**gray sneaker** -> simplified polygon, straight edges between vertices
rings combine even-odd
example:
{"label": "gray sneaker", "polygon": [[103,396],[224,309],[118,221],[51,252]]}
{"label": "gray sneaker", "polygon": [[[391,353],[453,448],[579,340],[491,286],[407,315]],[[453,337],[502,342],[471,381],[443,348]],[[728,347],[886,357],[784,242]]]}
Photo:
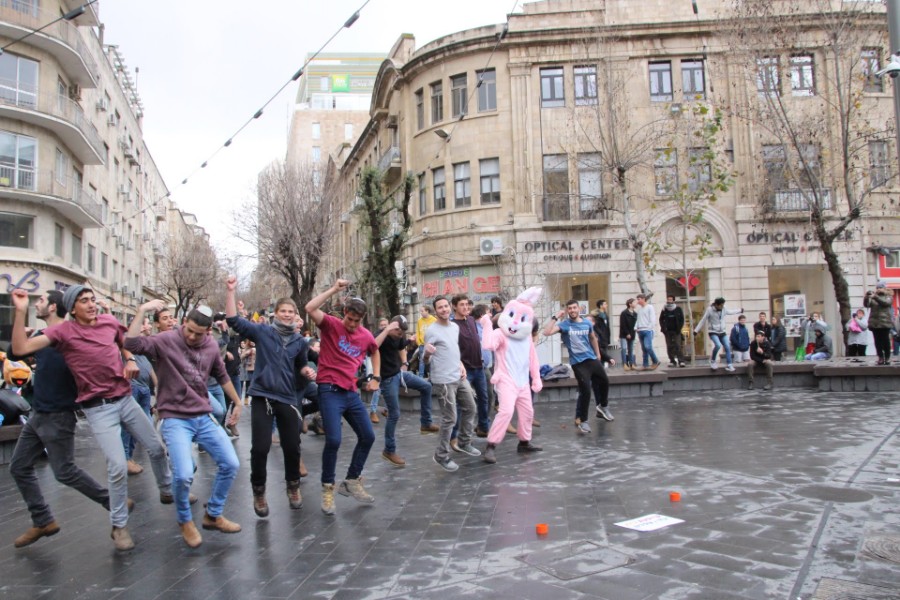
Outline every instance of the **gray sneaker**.
{"label": "gray sneaker", "polygon": [[580,433],[585,434],[591,433],[591,429],[588,423],[586,422],[581,422],[577,427]]}
{"label": "gray sneaker", "polygon": [[482,453],[470,443],[466,443],[468,444],[458,446],[458,451],[467,455],[475,457],[480,456]]}
{"label": "gray sneaker", "polygon": [[602,407],[598,406],[596,409],[596,414],[598,418],[603,419],[607,421],[613,421],[614,419],[613,415],[609,411],[607,407]]}
{"label": "gray sneaker", "polygon": [[447,459],[443,461],[439,459],[437,455],[433,455],[433,459],[435,463],[446,471],[451,472],[456,472],[459,468],[458,464],[451,459]]}
{"label": "gray sneaker", "polygon": [[364,503],[373,503],[375,499],[364,488],[361,481],[361,478],[356,479],[346,479],[342,481],[337,492],[344,496],[351,496],[358,501]]}
{"label": "gray sneaker", "polygon": [[725,370],[729,372],[734,372],[735,370],[735,366],[734,368],[733,364],[728,364]]}

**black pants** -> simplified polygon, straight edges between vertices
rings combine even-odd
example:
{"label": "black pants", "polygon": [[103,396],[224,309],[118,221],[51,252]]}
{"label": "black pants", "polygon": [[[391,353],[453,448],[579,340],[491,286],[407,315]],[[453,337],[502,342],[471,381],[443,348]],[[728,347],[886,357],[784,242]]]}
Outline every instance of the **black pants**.
{"label": "black pants", "polygon": [[284,457],[285,481],[291,482],[299,480],[300,440],[300,416],[297,408],[292,405],[258,396],[253,396],[251,403],[251,486],[265,486],[267,476],[267,459],[272,443],[273,418],[275,418]]}
{"label": "black pants", "polygon": [[848,357],[864,357],[866,354],[867,344],[850,344],[848,347]]}
{"label": "black pants", "polygon": [[666,342],[668,358],[670,363],[673,363],[677,360],[683,363],[684,361],[684,357],[682,353],[683,336],[680,331],[665,331],[664,334]]}
{"label": "black pants", "polygon": [[579,392],[576,404],[576,417],[583,422],[588,421],[588,410],[590,403],[592,389],[597,405],[605,408],[608,404],[609,381],[602,363],[599,359],[591,359],[572,365],[575,376],[578,383]]}
{"label": "black pants", "polygon": [[891,347],[891,343],[890,328],[869,328],[873,335],[876,352],[879,360],[890,361]]}

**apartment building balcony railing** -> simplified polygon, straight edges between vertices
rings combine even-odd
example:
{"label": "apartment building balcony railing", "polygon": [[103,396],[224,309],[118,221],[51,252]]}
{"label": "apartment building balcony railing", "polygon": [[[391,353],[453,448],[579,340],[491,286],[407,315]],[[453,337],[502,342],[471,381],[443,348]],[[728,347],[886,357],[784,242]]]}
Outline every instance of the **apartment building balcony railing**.
{"label": "apartment building balcony railing", "polygon": [[806,213],[810,212],[811,205],[816,202],[817,197],[820,204],[820,210],[832,210],[833,204],[831,190],[827,189],[820,189],[815,191],[811,189],[788,189],[786,190],[776,190],[771,196],[769,200],[769,206],[770,212],[802,212]]}
{"label": "apartment building balcony railing", "polygon": [[44,27],[41,31],[28,37],[22,44],[38,47],[54,56],[58,60],[71,83],[84,87],[95,88],[99,79],[99,70],[97,64],[75,25],[65,20],[61,20],[48,26],[46,26],[60,16],[39,10],[39,2],[35,0],[0,0],[0,36],[12,39],[16,39],[36,29]]}
{"label": "apartment building balcony railing", "polygon": [[75,180],[67,177],[58,178],[52,170],[33,170],[5,165],[0,165],[0,198],[7,198],[39,204],[54,209],[81,228],[95,228],[103,226],[101,205],[91,193],[78,185]]}
{"label": "apartment building balcony railing", "polygon": [[593,226],[609,226],[610,214],[603,197],[560,194],[552,194],[543,197],[543,220],[545,226],[555,226],[564,227],[568,225],[580,227],[585,226],[585,222],[589,221]]}
{"label": "apartment building balcony railing", "polygon": [[56,93],[40,92],[18,82],[0,79],[0,117],[26,122],[51,131],[57,135],[84,165],[103,165],[105,155],[102,138],[96,128],[88,119],[81,107],[74,100]]}
{"label": "apartment building balcony railing", "polygon": [[399,146],[391,146],[381,157],[378,164],[378,168],[383,172],[388,180],[395,178],[400,172],[402,168],[401,159],[401,152]]}

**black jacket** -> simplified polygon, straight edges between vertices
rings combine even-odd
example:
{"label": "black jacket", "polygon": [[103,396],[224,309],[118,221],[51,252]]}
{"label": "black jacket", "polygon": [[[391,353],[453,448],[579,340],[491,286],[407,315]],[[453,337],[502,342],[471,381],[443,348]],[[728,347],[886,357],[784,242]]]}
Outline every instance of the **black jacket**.
{"label": "black jacket", "polygon": [[684,325],[684,314],[682,308],[676,305],[674,309],[670,311],[664,308],[660,313],[659,320],[660,327],[663,332],[680,332]]}
{"label": "black jacket", "polygon": [[604,313],[596,312],[593,317],[594,321],[593,330],[598,339],[598,345],[602,348],[606,348],[609,346],[611,334],[608,313]]}
{"label": "black jacket", "polygon": [[633,341],[635,338],[635,327],[637,319],[636,313],[631,313],[626,309],[620,314],[619,335],[619,339],[625,339],[628,335]]}
{"label": "black jacket", "polygon": [[786,331],[785,327],[780,324],[772,327],[771,339],[772,352],[787,352]]}
{"label": "black jacket", "polygon": [[761,363],[765,360],[771,360],[773,357],[773,352],[771,343],[767,340],[764,340],[761,345],[762,346],[763,354],[759,354],[757,351],[760,345],[755,339],[750,344],[750,358],[756,362]]}

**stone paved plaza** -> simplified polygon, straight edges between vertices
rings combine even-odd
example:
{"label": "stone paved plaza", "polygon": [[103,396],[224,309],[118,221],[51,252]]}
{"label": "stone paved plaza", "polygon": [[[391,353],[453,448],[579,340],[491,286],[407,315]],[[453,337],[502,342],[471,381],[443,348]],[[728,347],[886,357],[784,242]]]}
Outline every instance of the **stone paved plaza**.
{"label": "stone paved plaza", "polygon": [[[182,542],[172,507],[159,504],[150,470],[130,478],[131,496],[139,502],[128,524],[138,547],[129,553],[114,552],[105,511],[55,482],[45,463],[38,467],[44,489],[63,531],[17,551],[11,541],[31,523],[6,468],[0,472],[0,598],[120,598],[130,600],[157,598],[410,598],[635,599],[900,598],[900,392],[832,393],[798,390],[772,392],[724,391],[613,401],[614,423],[592,421],[593,434],[577,435],[572,423],[573,405],[563,403],[538,404],[537,417],[543,422],[534,438],[546,451],[530,456],[517,455],[509,437],[499,449],[496,466],[457,454],[460,471],[446,474],[430,460],[436,436],[419,434],[417,413],[402,414],[398,450],[410,464],[398,470],[381,459],[383,424],[376,426],[377,439],[364,475],[377,503],[367,506],[337,495],[337,515],[329,518],[320,512],[319,461],[324,438],[303,435],[303,455],[312,475],[301,485],[306,505],[299,511],[289,510],[280,477],[280,451],[270,456],[269,519],[253,516],[249,480],[249,413],[244,417],[237,446],[243,465],[224,514],[244,526],[236,536],[204,531],[204,545],[192,551]],[[104,482],[105,466],[85,424],[77,440],[79,462]],[[667,515],[685,521],[653,532],[632,531],[615,523],[651,514]],[[203,500],[211,481],[211,460],[201,453],[194,489]],[[354,437],[346,425],[337,476],[346,469]],[[535,534],[537,523],[549,524],[548,535]],[[681,492],[681,502],[670,502],[670,491]],[[193,508],[199,524],[203,503]]]}

